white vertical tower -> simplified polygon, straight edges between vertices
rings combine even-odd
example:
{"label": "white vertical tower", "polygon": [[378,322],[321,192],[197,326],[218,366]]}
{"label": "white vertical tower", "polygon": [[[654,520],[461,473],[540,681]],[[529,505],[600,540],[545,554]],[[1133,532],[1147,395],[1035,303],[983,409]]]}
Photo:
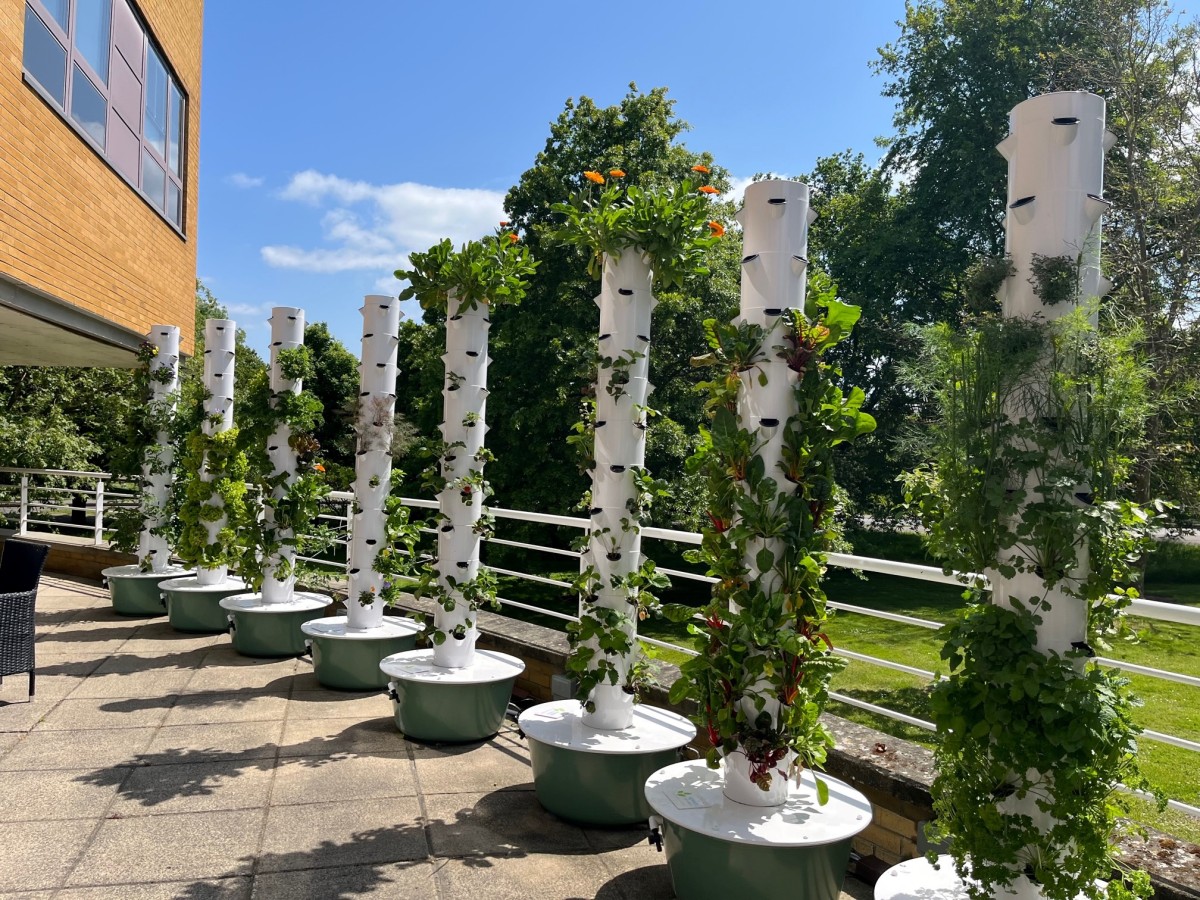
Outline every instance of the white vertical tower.
{"label": "white vertical tower", "polygon": [[[203,378],[207,394],[204,404],[205,418],[201,428],[210,437],[232,429],[234,421],[233,395],[235,376],[236,323],[232,320],[208,319],[205,324],[205,342]],[[229,566],[223,564],[213,568],[197,568],[197,578],[200,584],[211,585],[225,582]],[[227,518],[223,513],[216,520],[206,522],[209,543],[215,543],[219,532],[226,526]],[[215,493],[206,505],[223,507],[223,500]],[[213,478],[205,466],[200,473],[201,480],[208,482]]]}
{"label": "white vertical tower", "polygon": [[[617,258],[605,256],[600,294],[594,299],[600,311],[598,354],[616,364],[600,364],[596,382],[595,461],[592,478],[589,540],[581,559],[581,572],[593,566],[597,574],[594,606],[617,611],[624,615],[623,628],[630,640],[631,652],[608,659],[617,667],[618,684],[601,683],[591,693],[595,711],[583,713],[584,724],[597,729],[624,729],[632,726],[634,695],[623,690],[636,653],[637,617],[636,592],[613,586],[613,578],[625,578],[638,571],[641,563],[640,525],[630,507],[637,501],[633,469],[644,465],[646,433],[645,403],[653,388],[648,379],[652,312],[657,303],[652,294],[652,272],[649,261],[641,249],[630,247]],[[581,614],[586,613],[586,601],[581,601]],[[602,653],[594,640],[591,647]]]}
{"label": "white vertical tower", "polygon": [[[474,530],[483,512],[484,493],[463,480],[474,472],[482,474],[484,462],[476,458],[485,445],[488,353],[489,307],[481,302],[467,309],[451,291],[447,307],[444,400],[443,440],[450,447],[442,457],[441,472],[447,483],[438,496],[441,518],[438,535],[438,581],[440,587],[453,602],[453,610],[447,611],[440,603],[434,614],[434,627],[445,635],[445,640],[433,648],[433,664],[446,668],[466,668],[474,663],[478,628],[475,614],[457,586],[479,575],[481,536]],[[465,636],[457,639],[452,632],[465,629]]]}
{"label": "white vertical tower", "polygon": [[[1076,308],[1079,302],[1105,294],[1110,286],[1099,272],[1101,217],[1110,204],[1102,199],[1104,155],[1114,139],[1105,128],[1105,103],[1101,97],[1085,92],[1061,92],[1038,96],[1020,103],[1010,112],[1010,135],[997,146],[1009,163],[1008,208],[1006,219],[1006,246],[1016,273],[1007,278],[1000,291],[1005,317],[1054,319]],[[1020,572],[1012,579],[1005,579],[997,572],[988,571],[995,603],[1007,603],[1014,595],[1024,601],[1045,595],[1049,608],[1039,608],[1038,647],[1043,651],[1068,652],[1072,643],[1086,640],[1087,611],[1083,602],[1064,593],[1058,586],[1048,592],[1036,572]],[[1030,278],[1034,254],[1050,257],[1068,257],[1079,264],[1079,295],[1072,301],[1047,307],[1036,294]],[[1086,577],[1086,547],[1081,549],[1077,577]]]}
{"label": "white vertical tower", "polygon": [[[764,358],[759,367],[767,382],[761,383],[757,369],[742,373],[738,396],[738,414],[741,426],[756,435],[756,454],[764,460],[766,475],[786,489],[780,470],[786,425],[797,410],[793,387],[799,377],[772,349],[785,343],[787,325],[783,314],[792,309],[803,310],[806,294],[808,228],[815,216],[809,206],[809,187],[801,182],[773,180],[748,185],[738,218],[743,230],[740,320],[764,328]],[[750,763],[738,750],[725,758],[724,792],[733,800],[750,806],[775,806],[787,799],[788,779],[774,778],[772,790],[765,791],[749,780]],[[759,550],[768,548],[776,559],[783,556],[786,543],[783,539],[748,540],[744,560],[748,581],[769,595],[778,587],[778,572],[760,570],[756,561]],[[781,708],[769,681],[765,680],[740,702],[751,722],[758,713],[756,700],[762,699],[763,709],[777,719]]]}
{"label": "white vertical tower", "polygon": [[[367,295],[362,308],[363,328],[358,419],[359,427],[354,491],[358,505],[354,516],[349,561],[349,595],[347,599],[347,630],[357,632],[383,625],[384,603],[379,597],[384,577],[374,570],[375,560],[385,538],[385,503],[390,489],[391,455],[397,372],[397,352],[400,311],[398,298],[380,295]],[[365,604],[359,601],[364,592],[376,598]]]}
{"label": "white vertical tower", "polygon": [[[174,453],[169,433],[160,430],[156,436],[157,450],[153,459],[149,453],[142,466],[143,480],[152,505],[152,510],[146,519],[139,540],[138,554],[140,565],[149,561],[152,572],[165,572],[169,566],[170,548],[165,538],[152,534],[152,530],[161,526],[165,520],[165,509],[173,478]],[[176,325],[153,325],[146,338],[158,351],[149,364],[151,395],[149,399],[152,408],[161,413],[173,413],[177,405],[180,330]],[[159,372],[170,372],[170,378],[164,378]]]}
{"label": "white vertical tower", "polygon": [[[301,380],[284,378],[279,359],[282,351],[300,348],[304,343],[305,315],[302,309],[290,307],[274,307],[271,314],[270,387],[273,394],[287,393],[298,394],[304,389]],[[290,487],[297,479],[297,455],[290,442],[292,436],[290,426],[281,421],[267,442],[267,453],[274,474],[287,473],[284,482],[275,487],[265,505],[265,519],[270,524],[274,524],[276,503],[286,497]],[[264,564],[264,576],[261,590],[263,604],[286,603],[293,598],[295,583],[294,566],[296,551],[293,546],[283,544]],[[294,533],[288,528],[279,534],[281,541],[294,538]],[[276,577],[275,573],[281,566],[288,575],[282,579]],[[272,406],[278,402],[272,398]]]}

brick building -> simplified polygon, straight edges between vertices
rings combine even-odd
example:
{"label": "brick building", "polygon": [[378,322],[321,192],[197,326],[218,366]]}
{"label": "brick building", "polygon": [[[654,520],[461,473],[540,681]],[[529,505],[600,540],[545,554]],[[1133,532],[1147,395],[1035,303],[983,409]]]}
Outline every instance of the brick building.
{"label": "brick building", "polygon": [[177,324],[183,331],[183,350],[190,353],[193,339],[202,22],[203,0],[0,0],[0,364],[132,366],[136,347],[153,323]]}

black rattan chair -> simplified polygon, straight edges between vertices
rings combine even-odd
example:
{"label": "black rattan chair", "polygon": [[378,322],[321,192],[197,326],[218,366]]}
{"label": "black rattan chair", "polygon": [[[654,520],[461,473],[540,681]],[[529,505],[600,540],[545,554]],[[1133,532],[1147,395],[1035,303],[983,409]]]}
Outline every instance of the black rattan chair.
{"label": "black rattan chair", "polygon": [[41,574],[49,549],[48,545],[11,539],[5,542],[0,560],[0,681],[7,675],[29,672],[29,697],[33,697],[35,689],[35,637],[34,614],[35,600]]}

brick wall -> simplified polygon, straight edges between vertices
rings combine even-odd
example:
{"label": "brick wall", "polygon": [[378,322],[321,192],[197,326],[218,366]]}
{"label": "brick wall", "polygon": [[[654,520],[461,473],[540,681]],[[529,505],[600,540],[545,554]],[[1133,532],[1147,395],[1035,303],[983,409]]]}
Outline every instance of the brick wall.
{"label": "brick wall", "polygon": [[181,237],[22,79],[25,0],[0,0],[0,272],[141,334],[156,322],[179,325],[182,331],[184,352],[191,352],[193,339],[198,177],[202,0],[142,0],[137,5],[175,72],[188,99],[185,239]]}

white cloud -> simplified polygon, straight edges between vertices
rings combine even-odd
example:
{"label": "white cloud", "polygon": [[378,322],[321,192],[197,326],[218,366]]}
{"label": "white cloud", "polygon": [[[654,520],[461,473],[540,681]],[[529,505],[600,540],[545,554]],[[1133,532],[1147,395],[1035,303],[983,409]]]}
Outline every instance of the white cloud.
{"label": "white cloud", "polygon": [[260,250],[265,263],[274,267],[325,273],[377,269],[393,270],[405,262],[408,251],[422,250],[448,236],[456,245],[489,233],[503,216],[503,193],[480,189],[442,188],[408,182],[378,185],[309,170],[295,174],[279,196],[283,199],[328,209],[322,217],[323,246],[304,248],[288,245],[268,245]]}
{"label": "white cloud", "polygon": [[251,189],[261,187],[264,183],[265,179],[261,177],[250,176],[242,172],[235,172],[225,178],[226,182],[240,189]]}
{"label": "white cloud", "polygon": [[747,186],[753,183],[753,177],[736,177],[730,176],[730,188],[722,196],[722,200],[730,200],[740,205],[742,203],[745,190]]}

